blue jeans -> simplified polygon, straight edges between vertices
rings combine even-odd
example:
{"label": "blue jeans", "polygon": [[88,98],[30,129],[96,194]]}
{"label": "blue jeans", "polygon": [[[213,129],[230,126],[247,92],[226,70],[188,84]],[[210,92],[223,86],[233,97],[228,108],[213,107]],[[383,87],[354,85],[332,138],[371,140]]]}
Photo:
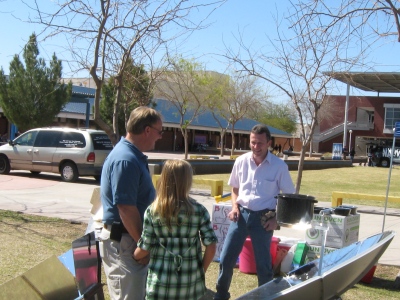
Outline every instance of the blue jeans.
{"label": "blue jeans", "polygon": [[258,279],[258,287],[273,279],[273,274],[270,251],[270,247],[273,231],[266,231],[261,224],[261,215],[267,211],[253,211],[240,207],[240,216],[237,222],[231,222],[220,257],[220,269],[216,287],[217,292],[213,298],[217,300],[230,298],[229,288],[231,283],[234,268],[238,257],[241,251],[247,236],[250,236],[252,242],[256,264],[257,275]]}

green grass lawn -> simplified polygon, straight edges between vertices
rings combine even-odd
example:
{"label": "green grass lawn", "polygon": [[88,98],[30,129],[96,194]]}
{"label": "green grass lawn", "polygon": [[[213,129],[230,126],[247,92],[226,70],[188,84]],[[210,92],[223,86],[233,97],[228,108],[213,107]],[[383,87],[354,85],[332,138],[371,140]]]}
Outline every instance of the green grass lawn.
{"label": "green grass lawn", "polygon": [[[308,194],[314,196],[318,201],[325,202],[330,202],[332,193],[334,191],[351,192],[386,196],[387,183],[388,181],[389,169],[385,168],[356,166],[358,167],[340,168],[335,168],[320,170],[309,170],[303,171],[302,181],[300,190],[300,194]],[[392,171],[391,178],[391,183],[389,192],[389,196],[400,197],[400,166],[395,166]],[[230,188],[227,183],[229,178],[229,174],[212,174],[210,175],[197,175],[196,178],[206,178],[210,179],[223,180],[224,184],[224,192],[230,192]],[[379,201],[346,199],[345,202],[355,204],[377,206],[383,206],[385,202]],[[297,171],[290,171],[291,177],[295,184],[297,176]],[[209,189],[209,186],[194,184],[194,188],[205,189]],[[400,203],[389,203],[387,207],[400,208]]]}

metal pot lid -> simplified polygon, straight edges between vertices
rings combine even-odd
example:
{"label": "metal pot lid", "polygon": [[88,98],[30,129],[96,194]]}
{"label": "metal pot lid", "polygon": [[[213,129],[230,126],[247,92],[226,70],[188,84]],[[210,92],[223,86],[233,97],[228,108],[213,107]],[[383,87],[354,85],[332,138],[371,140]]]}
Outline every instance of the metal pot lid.
{"label": "metal pot lid", "polygon": [[301,194],[289,193],[281,193],[283,194],[278,194],[277,197],[278,198],[301,200],[307,200],[315,203],[319,202],[318,201],[314,199],[316,198],[314,196]]}
{"label": "metal pot lid", "polygon": [[351,209],[349,208],[341,207],[338,207],[334,208],[334,213],[338,215],[345,216],[349,216],[351,211]]}

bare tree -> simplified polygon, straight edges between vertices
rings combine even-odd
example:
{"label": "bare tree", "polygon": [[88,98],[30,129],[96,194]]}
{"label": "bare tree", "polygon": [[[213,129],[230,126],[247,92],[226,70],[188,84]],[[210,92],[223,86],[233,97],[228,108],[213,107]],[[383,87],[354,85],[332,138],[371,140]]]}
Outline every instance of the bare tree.
{"label": "bare tree", "polygon": [[245,117],[252,108],[260,106],[263,99],[263,96],[261,90],[257,84],[257,78],[248,76],[240,76],[237,73],[232,76],[216,73],[215,72],[210,82],[210,87],[212,92],[208,100],[207,105],[219,126],[220,130],[221,146],[220,155],[223,156],[225,147],[224,142],[224,137],[229,127],[232,136],[231,155],[233,155],[235,148],[235,126],[237,122]]}
{"label": "bare tree", "polygon": [[[148,65],[154,62],[155,55],[161,46],[165,47],[169,41],[188,32],[202,28],[202,21],[196,25],[190,17],[190,12],[205,9],[213,10],[227,0],[192,1],[182,0],[175,1],[169,0],[151,0],[147,1],[135,0],[106,0],[100,1],[68,0],[56,2],[54,11],[46,11],[49,7],[40,6],[40,1],[35,0],[33,4],[26,2],[24,3],[35,12],[35,17],[29,21],[46,26],[43,33],[48,38],[57,35],[64,35],[69,45],[69,50],[81,69],[88,70],[96,85],[94,120],[105,131],[116,144],[115,132],[100,118],[99,105],[102,85],[107,77],[114,76],[117,89],[113,115],[118,116],[119,103],[123,87],[124,71],[130,60],[136,65]],[[173,31],[176,35],[170,35]]]}
{"label": "bare tree", "polygon": [[[144,68],[143,65],[137,66],[131,64],[125,68],[123,86],[121,98],[119,103],[121,108],[117,110],[114,104],[115,102],[115,95],[117,91],[117,87],[115,83],[114,77],[110,77],[108,81],[103,84],[102,89],[102,100],[100,103],[100,111],[102,119],[114,128],[114,131],[119,140],[119,134],[126,135],[126,125],[132,110],[133,109],[139,106],[147,106],[152,103],[152,86],[154,82]],[[119,110],[118,118],[116,118],[115,112]]]}
{"label": "bare tree", "polygon": [[220,156],[223,157],[224,156],[225,142],[225,135],[230,125],[230,122],[225,103],[228,103],[230,96],[229,92],[230,88],[231,80],[229,76],[224,74],[219,73],[215,73],[211,75],[210,87],[212,91],[209,98],[207,100],[206,105],[219,127],[220,135]]}
{"label": "bare tree", "polygon": [[[234,61],[242,72],[261,78],[267,83],[275,87],[290,98],[297,112],[303,138],[302,147],[298,167],[298,173],[296,183],[296,192],[299,192],[301,183],[304,159],[318,121],[318,113],[327,93],[329,86],[330,77],[325,75],[323,71],[344,70],[354,64],[357,59],[350,59],[342,56],[342,49],[348,45],[347,38],[339,28],[320,30],[322,22],[322,16],[314,16],[304,17],[304,11],[296,10],[287,20],[292,26],[283,34],[281,28],[277,24],[278,41],[269,40],[275,54],[270,56],[262,53],[254,53],[241,42],[241,48],[246,56],[240,52],[236,53],[228,49],[227,57]],[[302,22],[297,22],[300,18],[304,18]],[[275,66],[274,72],[269,71]]]}
{"label": "bare tree", "polygon": [[400,12],[400,5],[398,1],[384,0],[373,1],[357,0],[338,0],[333,2],[324,0],[309,0],[305,1],[300,1],[295,4],[299,10],[305,13],[297,19],[297,24],[306,21],[311,17],[325,18],[323,27],[327,29],[340,26],[344,26],[348,29],[347,34],[353,38],[353,42],[356,39],[362,40],[366,47],[368,43],[376,41],[376,38],[397,36],[397,41],[400,42],[400,24],[399,20]]}
{"label": "bare tree", "polygon": [[156,96],[169,100],[171,104],[177,109],[180,118],[179,125],[184,138],[185,160],[188,156],[188,127],[197,117],[204,112],[206,107],[203,103],[210,97],[211,91],[209,87],[209,82],[210,78],[208,74],[204,69],[202,65],[192,60],[186,60],[182,58],[176,58],[174,59],[170,59],[170,67],[165,71],[162,74],[156,88]]}
{"label": "bare tree", "polygon": [[257,85],[257,78],[252,78],[249,76],[240,76],[237,74],[233,77],[228,96],[224,99],[227,100],[224,104],[226,112],[223,116],[228,117],[229,122],[231,125],[231,134],[232,138],[231,151],[231,155],[235,154],[234,153],[235,147],[235,127],[236,123],[242,119],[247,113],[250,107],[255,106],[259,106],[262,99],[260,98],[262,97],[261,92]]}

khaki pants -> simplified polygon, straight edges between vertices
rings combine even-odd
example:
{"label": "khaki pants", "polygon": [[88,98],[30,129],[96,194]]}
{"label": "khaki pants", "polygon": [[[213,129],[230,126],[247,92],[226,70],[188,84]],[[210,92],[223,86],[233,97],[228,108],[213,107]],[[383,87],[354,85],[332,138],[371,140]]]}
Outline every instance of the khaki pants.
{"label": "khaki pants", "polygon": [[141,300],[145,299],[145,294],[147,274],[148,267],[137,263],[132,257],[132,254],[136,247],[136,244],[129,234],[123,234],[120,242],[115,241],[107,238],[107,230],[103,229],[99,238],[100,240],[100,252],[104,269],[107,279],[107,283],[110,296],[112,300]]}

